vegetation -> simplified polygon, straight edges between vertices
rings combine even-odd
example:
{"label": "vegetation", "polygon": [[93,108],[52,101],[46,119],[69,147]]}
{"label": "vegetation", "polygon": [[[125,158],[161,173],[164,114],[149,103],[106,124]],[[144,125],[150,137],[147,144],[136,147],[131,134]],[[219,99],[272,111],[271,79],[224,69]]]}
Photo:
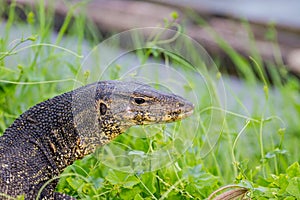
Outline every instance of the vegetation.
{"label": "vegetation", "polygon": [[[259,199],[300,199],[299,133],[300,109],[299,96],[300,82],[296,77],[289,73],[280,58],[280,52],[276,44],[276,32],[271,25],[267,34],[270,40],[274,42],[274,51],[278,55],[276,63],[268,63],[267,69],[262,67],[262,59],[254,49],[250,60],[240,55],[200,19],[196,19],[202,26],[206,26],[221,47],[225,50],[235,66],[241,81],[232,83],[236,79],[228,75],[225,68],[220,64],[220,72],[205,53],[199,51],[193,43],[187,44],[182,35],[163,41],[159,36],[163,31],[156,34],[146,48],[132,51],[138,59],[138,64],[146,67],[131,71],[129,60],[115,59],[108,68],[99,67],[102,58],[89,54],[89,61],[86,60],[87,52],[103,40],[101,35],[85,17],[84,11],[73,16],[73,12],[79,5],[71,6],[68,14],[58,31],[54,32],[54,12],[50,9],[46,11],[42,2],[35,11],[28,7],[20,8],[13,3],[2,7],[0,13],[8,19],[1,19],[0,46],[0,134],[23,112],[37,103],[92,81],[104,79],[120,79],[137,77],[143,80],[152,80],[156,83],[172,83],[177,87],[182,87],[181,93],[196,103],[194,116],[181,122],[165,125],[158,125],[142,127],[134,127],[94,154],[74,163],[61,176],[57,190],[83,199],[198,199],[213,198],[214,190],[228,197],[240,195],[244,198]],[[171,66],[174,71],[185,81],[183,85],[172,77],[160,76],[162,63],[166,66]],[[162,47],[168,48],[175,41],[180,41],[178,48],[184,46],[189,49],[188,54],[178,54],[167,51]],[[143,78],[144,74],[149,74],[148,62],[155,65],[151,72],[156,76]],[[182,28],[173,21],[166,21],[164,27],[175,26],[184,32]],[[117,48],[119,44],[118,38],[112,41]],[[141,38],[135,37],[132,42],[138,43]],[[22,13],[27,17],[26,21],[20,19]],[[241,83],[240,90],[234,87]],[[218,64],[218,56],[213,58]],[[176,18],[177,14],[173,12],[172,17]]]}

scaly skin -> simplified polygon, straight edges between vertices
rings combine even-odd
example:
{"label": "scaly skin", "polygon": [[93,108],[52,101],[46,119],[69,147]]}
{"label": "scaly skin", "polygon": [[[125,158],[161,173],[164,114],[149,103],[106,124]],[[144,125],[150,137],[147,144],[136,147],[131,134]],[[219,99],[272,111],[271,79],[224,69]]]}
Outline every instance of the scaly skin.
{"label": "scaly skin", "polygon": [[[1,194],[6,194],[13,197],[20,195],[25,195],[25,199],[36,199],[39,191],[44,184],[51,179],[58,176],[67,166],[72,164],[75,160],[79,159],[95,151],[96,148],[109,142],[122,133],[131,126],[144,124],[163,123],[172,122],[189,116],[193,110],[193,105],[186,100],[176,95],[158,91],[144,84],[133,82],[111,81],[102,81],[82,87],[73,91],[65,93],[38,104],[22,114],[4,133],[0,139],[0,199],[8,198]],[[54,192],[57,181],[52,181],[40,193],[39,199],[73,199],[72,197]]]}

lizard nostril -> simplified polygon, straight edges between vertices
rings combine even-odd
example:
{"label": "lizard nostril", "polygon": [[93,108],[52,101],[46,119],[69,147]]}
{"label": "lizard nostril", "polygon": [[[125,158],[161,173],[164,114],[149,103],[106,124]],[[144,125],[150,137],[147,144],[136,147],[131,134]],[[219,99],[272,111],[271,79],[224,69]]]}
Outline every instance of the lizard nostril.
{"label": "lizard nostril", "polygon": [[178,106],[181,107],[185,106],[185,104],[183,103],[178,103]]}

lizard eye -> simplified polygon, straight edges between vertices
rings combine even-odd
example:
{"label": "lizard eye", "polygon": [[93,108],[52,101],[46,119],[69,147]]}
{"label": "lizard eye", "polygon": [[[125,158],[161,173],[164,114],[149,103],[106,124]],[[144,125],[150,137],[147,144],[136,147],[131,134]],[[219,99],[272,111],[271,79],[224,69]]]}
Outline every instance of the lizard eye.
{"label": "lizard eye", "polygon": [[146,100],[140,97],[136,97],[138,98],[134,98],[135,103],[138,104],[143,104],[145,101]]}

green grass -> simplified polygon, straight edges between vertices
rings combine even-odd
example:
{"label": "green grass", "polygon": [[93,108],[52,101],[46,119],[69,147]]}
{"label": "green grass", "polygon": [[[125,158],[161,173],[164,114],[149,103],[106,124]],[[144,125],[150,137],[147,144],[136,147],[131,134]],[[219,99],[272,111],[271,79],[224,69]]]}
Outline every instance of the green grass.
{"label": "green grass", "polygon": [[[30,8],[21,8],[27,17],[27,22],[19,20],[13,4],[8,7],[7,19],[0,37],[0,134],[22,113],[37,103],[90,82],[104,79],[135,78],[146,81],[153,81],[155,87],[162,89],[158,84],[164,85],[195,102],[195,114],[190,118],[175,124],[134,127],[94,154],[74,163],[62,175],[57,190],[84,199],[205,199],[216,190],[224,186],[224,190],[234,195],[233,188],[248,189],[247,196],[256,199],[300,199],[299,134],[300,109],[299,88],[299,80],[287,71],[280,58],[280,53],[276,41],[276,32],[271,25],[268,33],[274,43],[274,51],[277,56],[275,63],[268,62],[268,79],[266,70],[262,66],[262,59],[255,49],[255,40],[253,40],[253,50],[250,61],[239,54],[200,19],[196,19],[211,32],[217,42],[228,54],[235,66],[242,84],[241,89],[234,89],[233,78],[225,73],[226,69],[220,63],[221,73],[214,66],[209,57],[184,37],[177,36],[170,40],[160,40],[161,32],[154,36],[148,48],[133,51],[137,59],[132,62],[131,55],[126,54],[130,59],[119,58],[113,61],[107,69],[102,66],[107,55],[99,55],[95,51],[84,61],[88,51],[101,41],[102,37],[91,22],[87,21],[84,16],[84,10],[71,20],[71,15],[79,5],[72,7],[60,30],[54,35],[54,15],[51,9],[46,12],[41,3],[35,14]],[[141,40],[138,35],[132,35],[132,43],[139,47]],[[111,47],[118,47],[120,42],[119,37],[109,41]],[[162,50],[156,47],[168,49],[175,40],[175,52]],[[21,34],[13,35],[15,28],[19,29]],[[132,70],[132,64],[143,67]],[[172,22],[166,22],[165,26],[176,25]],[[162,64],[173,67],[163,69]],[[149,72],[149,64],[153,66]],[[214,60],[219,60],[215,55]]]}

